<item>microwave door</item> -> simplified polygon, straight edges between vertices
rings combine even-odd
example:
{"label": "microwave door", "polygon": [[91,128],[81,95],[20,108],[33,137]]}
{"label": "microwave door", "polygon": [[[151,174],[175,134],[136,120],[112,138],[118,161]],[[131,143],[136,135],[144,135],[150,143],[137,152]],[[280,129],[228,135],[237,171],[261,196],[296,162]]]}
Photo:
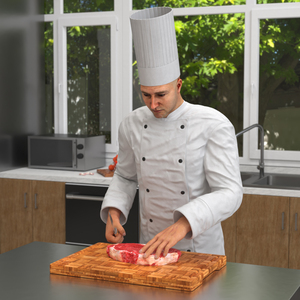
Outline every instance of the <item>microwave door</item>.
{"label": "microwave door", "polygon": [[[74,156],[76,158],[76,154],[74,155],[72,151],[76,151],[76,146],[77,145],[73,146],[74,141],[71,139],[51,139],[35,138],[31,139],[30,146],[30,166],[37,168],[63,169],[73,169],[74,161]],[[76,160],[75,164],[76,166]]]}

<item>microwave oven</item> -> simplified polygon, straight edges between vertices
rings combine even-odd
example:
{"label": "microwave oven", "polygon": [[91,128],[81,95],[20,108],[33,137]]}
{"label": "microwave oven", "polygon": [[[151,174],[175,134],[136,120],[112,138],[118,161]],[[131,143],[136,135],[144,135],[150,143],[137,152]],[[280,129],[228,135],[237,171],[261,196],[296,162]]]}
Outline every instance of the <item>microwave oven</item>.
{"label": "microwave oven", "polygon": [[105,136],[92,136],[63,134],[51,134],[49,135],[38,135],[28,136],[28,167],[31,168],[53,169],[85,171],[105,166]]}

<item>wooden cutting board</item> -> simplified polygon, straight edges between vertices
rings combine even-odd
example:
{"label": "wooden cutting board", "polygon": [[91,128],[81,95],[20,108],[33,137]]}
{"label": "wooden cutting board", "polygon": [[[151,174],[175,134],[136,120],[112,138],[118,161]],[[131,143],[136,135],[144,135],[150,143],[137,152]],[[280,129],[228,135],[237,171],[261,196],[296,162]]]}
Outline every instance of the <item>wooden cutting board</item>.
{"label": "wooden cutting board", "polygon": [[115,261],[108,256],[106,252],[106,247],[110,244],[104,243],[98,243],[50,264],[50,273],[55,274],[119,282],[124,283],[143,285],[154,287],[187,291],[192,291],[202,284],[203,280],[212,273],[219,270],[226,265],[226,256],[186,252],[182,251],[182,255],[177,263],[161,266],[144,266]]}
{"label": "wooden cutting board", "polygon": [[108,169],[97,169],[97,173],[100,174],[105,177],[113,177],[114,173],[115,172]]}

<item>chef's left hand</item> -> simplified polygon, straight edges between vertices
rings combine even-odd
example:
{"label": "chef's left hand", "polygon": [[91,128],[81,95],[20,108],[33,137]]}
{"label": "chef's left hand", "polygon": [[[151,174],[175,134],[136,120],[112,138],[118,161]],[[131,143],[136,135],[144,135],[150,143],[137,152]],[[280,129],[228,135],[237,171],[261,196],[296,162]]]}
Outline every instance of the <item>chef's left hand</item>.
{"label": "chef's left hand", "polygon": [[143,247],[140,251],[140,253],[144,253],[144,258],[148,258],[151,254],[155,252],[155,257],[156,259],[160,256],[162,252],[165,257],[168,253],[169,249],[175,245],[178,242],[183,239],[186,235],[191,229],[190,225],[187,219],[183,216],[175,223],[159,233]]}

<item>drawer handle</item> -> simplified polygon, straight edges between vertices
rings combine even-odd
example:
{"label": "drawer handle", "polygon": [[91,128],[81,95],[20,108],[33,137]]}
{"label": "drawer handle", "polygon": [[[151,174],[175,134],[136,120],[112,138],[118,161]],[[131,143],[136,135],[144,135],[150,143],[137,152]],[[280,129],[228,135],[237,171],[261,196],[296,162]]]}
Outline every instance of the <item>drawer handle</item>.
{"label": "drawer handle", "polygon": [[27,193],[24,193],[24,208],[27,208]]}
{"label": "drawer handle", "polygon": [[297,223],[298,213],[295,213],[295,231],[297,231]]}
{"label": "drawer handle", "polygon": [[80,195],[76,194],[66,194],[66,199],[84,200],[95,201],[103,201],[104,199],[104,197],[98,196]]}
{"label": "drawer handle", "polygon": [[284,230],[284,212],[282,212],[282,230]]}
{"label": "drawer handle", "polygon": [[35,194],[35,209],[37,209],[38,208],[37,203],[37,194]]}

